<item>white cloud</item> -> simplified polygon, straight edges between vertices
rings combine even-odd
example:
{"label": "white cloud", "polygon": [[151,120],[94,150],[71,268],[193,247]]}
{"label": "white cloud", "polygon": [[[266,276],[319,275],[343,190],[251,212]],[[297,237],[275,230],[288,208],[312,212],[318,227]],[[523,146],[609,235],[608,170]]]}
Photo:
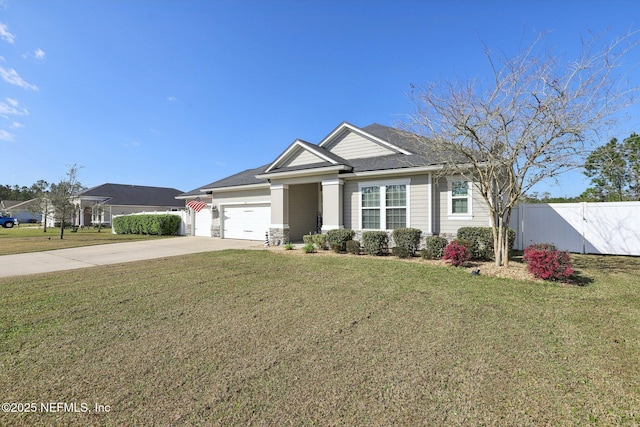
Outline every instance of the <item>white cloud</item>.
{"label": "white cloud", "polygon": [[11,33],[9,32],[7,27],[6,24],[0,23],[0,38],[11,44],[15,43],[14,42],[15,36]]}
{"label": "white cloud", "polygon": [[172,102],[177,101],[177,98],[173,97],[174,96],[170,96],[166,99],[168,99],[168,101]]}
{"label": "white cloud", "polygon": [[45,56],[46,56],[45,52],[41,49],[37,48],[33,53],[25,53],[21,56],[25,59],[28,59],[33,58],[37,60],[44,60]]}
{"label": "white cloud", "polygon": [[1,130],[0,128],[0,141],[13,141],[14,139],[14,135],[4,130]]}
{"label": "white cloud", "polygon": [[0,67],[0,77],[9,83],[23,88],[25,89],[38,90],[38,87],[34,85],[27,82],[23,79],[18,74],[13,68],[7,69]]}
{"label": "white cloud", "polygon": [[6,116],[13,115],[29,115],[28,110],[24,108],[20,109],[18,107],[18,101],[10,98],[6,98],[7,103],[0,101],[0,115]]}
{"label": "white cloud", "polygon": [[18,122],[15,122],[14,120],[10,126],[11,129],[17,129],[24,128],[24,125]]}

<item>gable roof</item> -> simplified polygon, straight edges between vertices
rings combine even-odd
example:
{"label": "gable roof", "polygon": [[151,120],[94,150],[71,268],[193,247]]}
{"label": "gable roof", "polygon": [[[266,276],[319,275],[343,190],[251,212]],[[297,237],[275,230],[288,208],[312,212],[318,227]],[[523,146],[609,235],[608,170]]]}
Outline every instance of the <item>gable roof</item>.
{"label": "gable roof", "polygon": [[357,134],[387,149],[393,153],[401,153],[407,155],[411,154],[411,152],[393,143],[384,137],[380,137],[374,133],[367,131],[367,128],[375,127],[388,128],[385,126],[376,124],[370,125],[364,128],[359,128],[347,122],[343,122],[318,144],[321,147],[326,147],[330,146],[332,142],[346,134],[351,133]]}
{"label": "gable roof", "polygon": [[156,206],[184,207],[184,203],[179,201],[174,198],[183,192],[174,188],[129,185],[106,183],[80,192],[76,197],[83,198],[87,198],[106,199],[105,204],[112,205]]}
{"label": "gable roof", "polygon": [[[327,171],[342,173],[351,173],[392,170],[443,165],[444,159],[431,147],[426,139],[421,136],[383,125],[375,124],[360,128],[344,121],[338,126],[317,145],[298,139],[292,143],[271,163],[260,167],[243,171],[180,195],[180,199],[198,196],[209,190],[252,185],[268,184],[268,178],[294,173],[307,171],[311,173]],[[367,157],[345,159],[330,150],[351,133],[355,134],[367,141],[367,144],[382,147],[374,154]],[[304,161],[296,162],[296,156],[305,156]]]}
{"label": "gable roof", "polygon": [[[316,161],[310,163],[308,162],[303,165],[295,165],[298,166],[302,166],[311,167],[311,165],[320,165],[324,166],[339,165],[345,165],[347,164],[346,160],[324,148],[299,139],[297,139],[275,160],[265,169],[264,173],[268,173],[277,169],[287,169],[286,162],[296,155],[307,153]],[[296,167],[291,165],[288,167]]]}

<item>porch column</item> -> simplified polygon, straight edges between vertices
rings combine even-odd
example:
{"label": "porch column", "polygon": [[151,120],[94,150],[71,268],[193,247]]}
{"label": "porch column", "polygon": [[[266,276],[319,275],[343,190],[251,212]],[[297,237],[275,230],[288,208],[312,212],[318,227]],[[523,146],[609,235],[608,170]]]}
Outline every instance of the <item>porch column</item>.
{"label": "porch column", "polygon": [[327,230],[344,228],[343,219],[343,180],[339,179],[322,180],[322,215],[323,219],[322,231],[324,234]]}
{"label": "porch column", "polygon": [[278,246],[289,242],[289,187],[285,184],[271,184],[271,222],[269,232],[269,244]]}

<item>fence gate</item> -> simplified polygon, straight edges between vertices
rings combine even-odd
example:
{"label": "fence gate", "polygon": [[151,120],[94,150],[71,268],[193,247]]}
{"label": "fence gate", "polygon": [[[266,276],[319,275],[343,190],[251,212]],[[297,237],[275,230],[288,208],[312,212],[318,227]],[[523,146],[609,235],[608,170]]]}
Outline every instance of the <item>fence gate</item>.
{"label": "fence gate", "polygon": [[558,249],[578,253],[625,255],[640,255],[640,202],[613,202],[609,203],[568,203],[546,204],[522,204],[514,211],[511,226],[518,231],[516,247],[521,250],[533,243],[554,243]]}

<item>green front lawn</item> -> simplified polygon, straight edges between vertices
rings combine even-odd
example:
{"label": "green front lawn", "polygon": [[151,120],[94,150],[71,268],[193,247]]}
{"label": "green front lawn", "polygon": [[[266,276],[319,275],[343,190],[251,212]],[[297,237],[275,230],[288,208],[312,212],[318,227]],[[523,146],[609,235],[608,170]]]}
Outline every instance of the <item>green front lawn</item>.
{"label": "green front lawn", "polygon": [[65,228],[64,235],[64,239],[60,239],[60,228],[48,228],[46,233],[39,227],[25,225],[21,225],[16,227],[8,229],[0,227],[0,255],[34,252],[110,243],[134,241],[149,239],[166,238],[167,236],[121,235],[116,235],[111,233],[111,228],[103,228],[100,232],[95,228],[90,228],[80,229],[74,233],[71,228]]}
{"label": "green front lawn", "polygon": [[[640,424],[640,258],[575,257],[581,274],[594,280],[586,286],[565,286],[470,275],[468,270],[383,259],[348,256],[294,255],[265,251],[224,251],[48,274],[0,279],[0,388],[3,402],[37,403],[37,413],[0,413],[0,425],[453,425],[636,425]],[[80,412],[42,413],[41,402],[75,403]],[[93,413],[97,403],[111,412]],[[91,411],[82,414],[82,403]]]}

